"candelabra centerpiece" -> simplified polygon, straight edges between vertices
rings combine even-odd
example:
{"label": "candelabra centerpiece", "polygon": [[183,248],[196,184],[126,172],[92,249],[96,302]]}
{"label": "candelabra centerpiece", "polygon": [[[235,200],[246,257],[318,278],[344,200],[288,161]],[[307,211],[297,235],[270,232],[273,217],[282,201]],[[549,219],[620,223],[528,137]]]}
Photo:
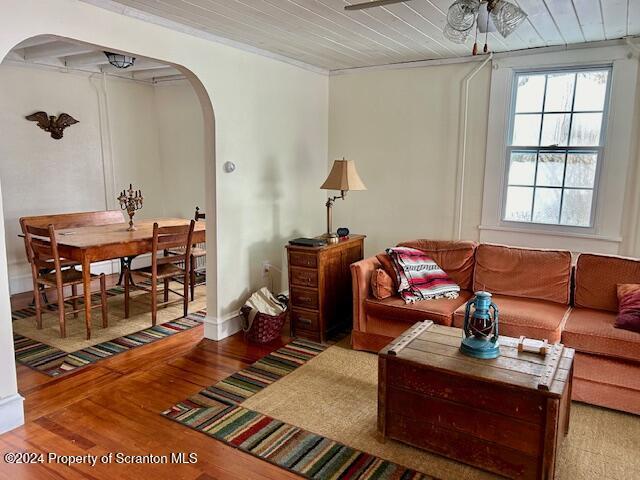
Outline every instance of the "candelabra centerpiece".
{"label": "candelabra centerpiece", "polygon": [[117,198],[120,203],[121,210],[126,210],[130,218],[128,231],[135,231],[136,229],[134,225],[133,218],[136,211],[142,208],[143,204],[143,198],[141,190],[133,190],[131,183],[128,190],[123,190]]}

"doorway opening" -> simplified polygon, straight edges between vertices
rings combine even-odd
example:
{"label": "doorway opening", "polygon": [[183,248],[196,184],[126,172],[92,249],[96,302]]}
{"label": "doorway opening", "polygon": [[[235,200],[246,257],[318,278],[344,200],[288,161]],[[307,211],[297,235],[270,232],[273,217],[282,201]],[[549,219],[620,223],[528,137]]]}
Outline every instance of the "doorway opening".
{"label": "doorway opening", "polygon": [[[188,330],[199,329],[194,341],[202,337],[201,319],[207,309],[215,311],[215,230],[215,184],[214,117],[210,100],[201,83],[185,67],[56,36],[43,35],[20,42],[0,63],[0,84],[6,93],[0,102],[5,139],[0,146],[0,177],[14,340],[18,360],[18,387],[40,375],[56,378],[127,351]],[[123,248],[91,259],[92,291],[100,292],[99,275],[105,275],[106,321],[100,309],[92,310],[90,328],[86,324],[82,306],[83,296],[82,285],[64,284],[64,296],[79,297],[66,302],[66,308],[80,311],[65,316],[64,337],[56,305],[56,288],[41,294],[34,285],[28,250],[19,218],[43,218],[58,231],[57,242],[70,248],[75,239],[105,237],[106,251],[116,248],[111,238],[116,230],[123,239]],[[182,303],[158,309],[156,324],[151,323],[151,294],[131,288],[128,313],[124,308],[124,268],[143,269],[151,264],[151,253],[131,250],[144,229],[155,222],[166,225],[187,223],[193,218],[199,221],[196,229],[206,233],[193,242],[188,275],[159,281],[159,301],[177,299],[187,282],[188,316],[184,319]],[[138,238],[125,233],[129,218],[119,195],[127,196],[130,187],[144,198],[134,216]],[[58,134],[51,131],[63,113],[74,119]],[[35,297],[53,306],[42,306],[39,324],[34,303]],[[107,212],[120,212],[122,221],[103,221]],[[149,278],[133,275],[136,286],[148,286]],[[70,269],[87,271],[72,257]],[[71,218],[71,223],[57,225],[57,218]],[[94,294],[91,303],[100,304],[103,298]],[[177,262],[177,267],[186,269],[187,262]]]}

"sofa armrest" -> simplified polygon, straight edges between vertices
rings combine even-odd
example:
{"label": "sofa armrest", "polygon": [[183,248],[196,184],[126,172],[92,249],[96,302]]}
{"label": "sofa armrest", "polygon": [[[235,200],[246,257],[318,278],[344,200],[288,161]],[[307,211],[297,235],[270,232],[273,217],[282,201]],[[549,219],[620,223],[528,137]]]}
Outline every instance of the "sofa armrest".
{"label": "sofa armrest", "polygon": [[351,264],[353,303],[353,330],[364,331],[366,322],[364,310],[364,302],[370,295],[370,287],[371,277],[377,268],[381,268],[381,265],[375,256]]}

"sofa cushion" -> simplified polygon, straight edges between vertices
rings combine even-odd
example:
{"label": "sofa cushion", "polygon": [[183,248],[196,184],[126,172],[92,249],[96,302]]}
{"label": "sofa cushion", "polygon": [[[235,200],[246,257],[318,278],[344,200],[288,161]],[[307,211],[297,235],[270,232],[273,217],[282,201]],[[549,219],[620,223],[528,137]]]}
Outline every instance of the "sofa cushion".
{"label": "sofa cushion", "polygon": [[453,314],[460,305],[464,305],[472,295],[470,291],[461,290],[457,299],[453,299],[443,298],[439,299],[418,301],[412,304],[405,304],[404,300],[397,295],[383,300],[378,300],[369,298],[365,302],[365,311],[367,315],[409,323],[426,320],[432,320],[436,323],[451,326]]}
{"label": "sofa cushion", "polygon": [[[493,301],[497,306],[499,313],[499,334],[516,338],[523,335],[529,338],[546,339],[553,343],[560,340],[563,326],[570,307],[554,302],[499,295],[493,295]],[[454,327],[462,328],[464,321],[465,308],[463,304],[454,314]]]}
{"label": "sofa cushion", "polygon": [[371,289],[373,297],[377,299],[384,299],[392,296],[395,292],[393,286],[393,282],[390,276],[381,268],[375,270],[372,274],[371,279]]}
{"label": "sofa cushion", "polygon": [[573,308],[566,323],[562,338],[564,344],[575,349],[580,352],[602,355],[636,361],[640,361],[640,333],[614,328],[616,313],[600,310],[583,308]]}
{"label": "sofa cushion", "polygon": [[483,290],[496,294],[549,301],[567,305],[570,298],[571,260],[571,252],[563,250],[552,250],[532,249],[490,244],[481,244],[476,250],[476,264],[474,276],[474,291]]}
{"label": "sofa cushion", "polygon": [[575,293],[574,304],[578,307],[607,310],[611,312],[618,312],[617,284],[623,284],[640,283],[640,260],[608,255],[580,254],[577,260],[575,278]]}
{"label": "sofa cushion", "polygon": [[461,241],[431,240],[421,239],[398,244],[399,247],[405,247],[417,249],[423,251],[436,262],[441,269],[445,271],[454,282],[459,285],[461,289],[467,290],[471,290],[474,266],[474,253],[478,243],[471,241]]}

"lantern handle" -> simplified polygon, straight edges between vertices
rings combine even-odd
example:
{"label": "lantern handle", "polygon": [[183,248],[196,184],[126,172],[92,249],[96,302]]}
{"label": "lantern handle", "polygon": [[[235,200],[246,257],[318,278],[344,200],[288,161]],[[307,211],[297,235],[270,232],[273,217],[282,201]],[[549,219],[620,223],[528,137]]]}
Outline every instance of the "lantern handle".
{"label": "lantern handle", "polygon": [[474,300],[476,299],[469,301],[466,305],[464,321],[463,326],[463,331],[465,338],[468,337],[468,331],[467,333],[468,325],[468,320],[470,317],[470,311],[471,305],[475,303]]}
{"label": "lantern handle", "polygon": [[496,342],[499,335],[499,330],[498,332],[499,326],[499,321],[498,323],[499,316],[499,312],[497,306],[492,301],[489,308],[493,308],[494,314],[494,327],[495,335],[493,341]]}

